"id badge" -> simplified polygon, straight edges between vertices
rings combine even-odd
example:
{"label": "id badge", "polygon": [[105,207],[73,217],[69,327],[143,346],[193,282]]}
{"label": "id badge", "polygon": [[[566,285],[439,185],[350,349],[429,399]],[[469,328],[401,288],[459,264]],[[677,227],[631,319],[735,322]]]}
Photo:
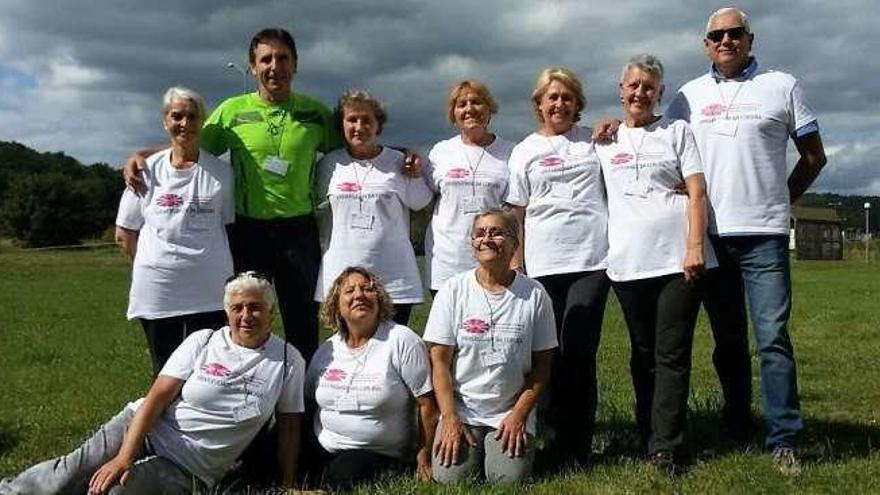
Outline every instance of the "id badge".
{"label": "id badge", "polygon": [[480,212],[485,208],[484,201],[481,197],[470,196],[468,197],[462,198],[461,204],[463,213],[468,214],[475,214]]}
{"label": "id badge", "polygon": [[339,412],[356,411],[360,408],[356,398],[350,395],[338,395],[335,400],[335,410]]}
{"label": "id badge", "polygon": [[277,156],[272,155],[267,157],[264,162],[264,168],[268,171],[280,176],[285,176],[288,170],[289,166],[287,161]]}
{"label": "id badge", "polygon": [[502,364],[506,362],[506,356],[502,351],[498,350],[489,349],[485,349],[480,351],[480,363],[484,366],[496,366]]}
{"label": "id badge", "polygon": [[203,209],[195,208],[192,210],[187,212],[186,219],[188,230],[193,231],[206,231],[211,229],[214,225],[213,209]]}
{"label": "id badge", "polygon": [[551,196],[556,198],[565,199],[572,199],[574,195],[574,189],[571,183],[565,182],[553,182],[551,186]]}
{"label": "id badge", "polygon": [[367,213],[356,212],[352,212],[351,217],[351,228],[361,230],[373,230],[373,225],[375,217],[371,214]]}
{"label": "id badge", "polygon": [[728,120],[717,120],[713,123],[712,128],[713,133],[720,135],[729,137],[733,137],[736,135],[737,127],[737,122]]}
{"label": "id badge", "polygon": [[647,197],[648,194],[651,189],[650,185],[634,180],[629,182],[624,190],[624,194],[630,196],[635,196],[643,198]]}
{"label": "id badge", "polygon": [[233,415],[234,421],[238,423],[246,421],[260,416],[259,408],[257,404],[250,404],[246,403],[244,404],[233,408]]}

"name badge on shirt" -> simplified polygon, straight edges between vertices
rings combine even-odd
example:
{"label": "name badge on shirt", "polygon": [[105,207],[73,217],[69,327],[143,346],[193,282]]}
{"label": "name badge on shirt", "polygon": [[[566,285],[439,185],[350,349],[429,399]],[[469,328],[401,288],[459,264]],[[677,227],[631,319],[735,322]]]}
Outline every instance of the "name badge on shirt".
{"label": "name badge on shirt", "polygon": [[340,395],[335,398],[335,402],[334,406],[335,410],[341,412],[352,411],[356,411],[360,408],[356,398],[350,395]]}
{"label": "name badge on shirt", "polygon": [[233,408],[233,415],[234,421],[238,423],[246,421],[253,418],[259,417],[260,413],[258,405],[255,403],[250,404],[246,403]]}
{"label": "name badge on shirt", "polygon": [[506,358],[505,353],[499,350],[488,349],[484,349],[479,352],[480,363],[484,366],[496,366],[502,364],[506,362]]}
{"label": "name badge on shirt", "polygon": [[574,189],[571,183],[565,182],[553,182],[551,185],[551,190],[550,192],[552,197],[563,199],[569,199],[573,198],[574,194]]}
{"label": "name badge on shirt", "polygon": [[650,185],[646,183],[635,180],[631,180],[626,186],[624,190],[624,194],[630,196],[635,196],[643,198],[647,197],[651,189]]}
{"label": "name badge on shirt", "polygon": [[462,198],[461,204],[463,213],[468,214],[474,214],[478,213],[484,209],[485,205],[484,198],[480,197],[471,196]]}
{"label": "name badge on shirt", "polygon": [[714,122],[712,126],[712,132],[716,134],[729,137],[733,137],[736,135],[737,127],[737,122],[724,119],[723,121],[719,119]]}
{"label": "name badge on shirt", "polygon": [[271,155],[266,158],[264,162],[264,168],[268,171],[280,176],[285,176],[287,172],[289,167],[289,163],[285,160],[277,156]]}
{"label": "name badge on shirt", "polygon": [[351,217],[351,229],[368,230],[373,230],[374,219],[375,219],[374,215],[367,213],[356,212],[352,212]]}
{"label": "name badge on shirt", "polygon": [[211,229],[214,225],[213,209],[204,209],[194,208],[191,210],[187,211],[186,218],[186,225],[188,230],[193,231],[206,231]]}

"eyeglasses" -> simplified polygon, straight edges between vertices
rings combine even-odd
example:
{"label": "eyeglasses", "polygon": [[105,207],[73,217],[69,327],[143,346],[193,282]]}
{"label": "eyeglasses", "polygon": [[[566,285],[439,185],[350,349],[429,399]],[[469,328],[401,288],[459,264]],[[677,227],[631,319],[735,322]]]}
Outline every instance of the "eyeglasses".
{"label": "eyeglasses", "polygon": [[723,29],[719,29],[707,32],[705,36],[708,40],[718,43],[722,42],[726,33],[731,40],[740,39],[748,32],[744,26],[739,26],[737,27]]}
{"label": "eyeglasses", "polygon": [[474,231],[471,235],[471,239],[475,241],[482,239],[487,238],[487,237],[494,241],[502,240],[506,237],[510,237],[512,235],[506,231],[498,229],[491,229],[487,230],[479,229]]}

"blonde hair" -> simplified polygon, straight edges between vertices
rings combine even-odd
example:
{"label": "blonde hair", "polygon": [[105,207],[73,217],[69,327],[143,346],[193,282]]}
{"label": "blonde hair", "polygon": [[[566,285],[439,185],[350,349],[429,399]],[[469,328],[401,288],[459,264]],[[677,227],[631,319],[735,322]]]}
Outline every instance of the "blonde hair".
{"label": "blonde hair", "polygon": [[564,67],[550,67],[543,70],[539,75],[536,82],[535,87],[531,95],[534,111],[539,122],[543,123],[543,117],[540,110],[540,102],[547,90],[547,87],[554,81],[558,81],[575,95],[576,110],[573,121],[578,122],[581,117],[581,112],[586,108],[587,102],[584,93],[583,84],[574,72]]}
{"label": "blonde hair", "polygon": [[335,110],[338,128],[342,129],[342,125],[345,107],[349,105],[363,104],[370,108],[378,124],[377,135],[381,133],[387,120],[387,113],[382,102],[376,97],[367,91],[362,89],[349,89],[344,91],[338,100]]}
{"label": "blonde hair", "polygon": [[351,275],[358,274],[366,278],[376,291],[378,307],[378,321],[381,322],[392,319],[394,312],[393,303],[380,278],[365,268],[358,266],[350,266],[342,271],[336,278],[327,293],[320,310],[320,318],[322,325],[347,338],[348,329],[339,309],[339,299],[343,282]]}
{"label": "blonde hair", "polygon": [[455,124],[454,111],[458,98],[465,94],[468,90],[472,91],[481,99],[485,102],[489,109],[490,115],[495,115],[498,111],[498,106],[487,86],[479,80],[470,79],[461,81],[452,87],[448,96],[447,105],[447,117],[450,123]]}

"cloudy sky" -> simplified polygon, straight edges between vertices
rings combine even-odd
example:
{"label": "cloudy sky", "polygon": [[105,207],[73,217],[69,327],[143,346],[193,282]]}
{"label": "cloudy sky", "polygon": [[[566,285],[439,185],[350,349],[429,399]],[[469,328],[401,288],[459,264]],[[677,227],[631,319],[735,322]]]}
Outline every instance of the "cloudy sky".
{"label": "cloudy sky", "polygon": [[[118,164],[135,147],[164,142],[159,118],[161,93],[170,85],[181,84],[202,91],[211,106],[242,89],[242,74],[226,67],[229,61],[245,67],[250,36],[262,27],[283,26],[295,33],[301,57],[294,87],[332,103],[341,91],[349,87],[369,88],[386,102],[390,116],[383,140],[426,149],[455,132],[445,120],[444,101],[450,85],[463,78],[478,78],[488,82],[502,108],[492,127],[507,139],[519,140],[536,127],[527,99],[539,70],[549,65],[565,65],[580,74],[586,83],[589,105],[583,122],[590,124],[600,117],[618,115],[616,81],[621,65],[636,52],[653,52],[666,63],[668,93],[709,69],[700,41],[708,14],[725,3],[677,0],[618,0],[614,2],[588,2],[581,0],[313,0],[189,1],[141,0],[0,0],[0,140],[15,140],[43,151],[63,151],[86,163],[103,162]],[[754,52],[763,66],[791,72],[800,79],[819,116],[829,163],[813,190],[880,195],[880,174],[875,158],[880,155],[880,37],[876,32],[877,0],[801,1],[746,1],[738,4],[750,13],[756,37]]]}

